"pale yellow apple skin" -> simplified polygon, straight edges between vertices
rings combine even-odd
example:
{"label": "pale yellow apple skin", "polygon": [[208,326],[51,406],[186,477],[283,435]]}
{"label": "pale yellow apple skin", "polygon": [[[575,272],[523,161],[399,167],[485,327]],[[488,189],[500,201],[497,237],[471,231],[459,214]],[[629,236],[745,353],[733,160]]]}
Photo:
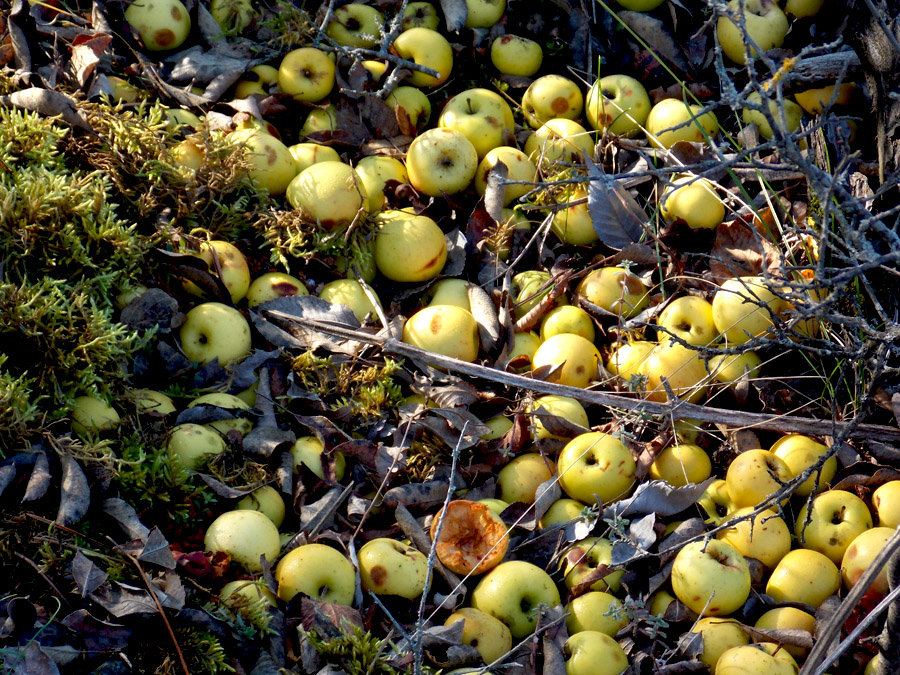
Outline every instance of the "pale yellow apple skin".
{"label": "pale yellow apple skin", "polygon": [[370,590],[379,595],[390,595],[411,599],[419,597],[425,588],[428,566],[427,557],[414,547],[389,538],[379,537],[366,542],[358,551],[358,559],[361,585],[366,590]]}
{"label": "pale yellow apple skin", "polygon": [[132,399],[139,414],[148,413],[158,416],[166,416],[176,411],[176,406],[170,397],[158,391],[146,389],[138,389],[131,392]]}
{"label": "pale yellow apple skin", "polygon": [[516,457],[506,464],[497,474],[497,482],[500,493],[499,499],[509,504],[515,502],[534,503],[537,487],[548,480],[554,475],[556,467],[552,461],[538,453],[526,453]]}
{"label": "pale yellow apple skin", "polygon": [[274,607],[278,604],[275,595],[271,593],[265,585],[265,581],[253,581],[244,579],[226,583],[222,588],[219,594],[219,599],[224,602],[227,602],[228,598],[234,596],[242,598],[246,603],[256,603],[263,599],[270,607]]}
{"label": "pale yellow apple skin", "polygon": [[176,426],[170,433],[167,442],[167,451],[170,457],[186,469],[193,470],[197,468],[211,455],[220,454],[226,450],[225,442],[219,433],[202,425],[189,423]]}
{"label": "pale yellow apple skin", "polygon": [[[298,472],[301,465],[306,466],[317,477],[324,480],[325,476],[322,457],[325,449],[321,440],[314,436],[304,436],[297,439],[290,449],[294,459],[294,471]],[[337,451],[334,455],[334,473],[337,481],[342,480],[346,467],[346,461],[343,453]]]}
{"label": "pale yellow apple skin", "polygon": [[419,1],[417,2],[409,2],[404,11],[402,22],[402,30],[405,31],[415,27],[423,27],[436,31],[440,23],[440,17],[434,5],[429,2]]}
{"label": "pale yellow apple skin", "polygon": [[604,267],[590,272],[581,281],[576,288],[575,293],[583,297],[588,301],[612,313],[619,314],[624,318],[630,318],[642,311],[649,303],[649,292],[638,276],[621,267]]}
{"label": "pale yellow apple skin", "polygon": [[446,194],[455,194],[464,190],[472,183],[478,168],[478,154],[474,146],[466,136],[455,129],[443,128],[435,128],[424,132],[416,137],[408,148],[406,162],[410,182],[416,190],[432,197],[440,197]]}
{"label": "pale yellow apple skin", "polygon": [[411,85],[417,87],[436,87],[446,82],[450,75],[453,65],[453,50],[449,42],[437,31],[422,27],[414,27],[402,32],[394,41],[393,48],[400,57],[412,61],[416,64],[434,69],[440,74],[437,78],[420,71],[414,71],[408,80]]}
{"label": "pale yellow apple skin", "polygon": [[[719,539],[727,542],[736,548],[743,556],[757,559],[770,569],[774,569],[778,563],[791,549],[791,533],[785,521],[771,509],[766,509],[753,517],[742,521],[725,530],[720,531],[717,535]],[[755,507],[743,507],[731,514],[731,519],[750,515]]]}
{"label": "pale yellow apple skin", "polygon": [[708,373],[700,351],[677,343],[664,337],[648,356],[641,367],[641,374],[646,376],[646,390],[644,395],[649,400],[663,402],[669,400],[669,395],[661,379],[666,378],[670,389],[676,397],[693,403],[703,397],[707,389]]}
{"label": "pale yellow apple skin", "polygon": [[280,527],[284,519],[286,511],[284,501],[278,491],[270,485],[265,485],[239,500],[236,505],[236,509],[241,510],[252,510],[261,512],[274,524],[276,528]]}
{"label": "pale yellow apple skin", "polygon": [[[245,410],[251,407],[235,395],[224,393],[209,393],[194,399],[188,404],[187,408],[203,405],[209,405],[231,410]],[[236,430],[243,436],[253,429],[253,424],[250,419],[238,417],[230,420],[219,420],[205,425],[224,435],[232,430]]]}
{"label": "pale yellow apple skin", "polygon": [[489,432],[479,437],[483,440],[494,440],[502,437],[513,427],[513,422],[507,416],[500,415],[484,420],[484,424],[490,428]]}
{"label": "pale yellow apple skin", "polygon": [[383,223],[375,237],[374,256],[377,269],[386,278],[400,282],[418,282],[427,281],[437,276],[443,268],[447,258],[447,248],[444,234],[435,222],[425,215],[393,219]]}
{"label": "pale yellow apple skin", "polygon": [[362,322],[369,316],[377,316],[377,311],[375,306],[369,298],[358,281],[354,279],[338,279],[324,285],[319,292],[319,297],[335,304],[342,304],[350,307],[357,319]]}
{"label": "pale yellow apple skin", "polygon": [[224,513],[212,522],[205,533],[204,546],[205,551],[221,552],[229,555],[231,559],[254,573],[262,570],[260,558],[263,555],[270,564],[278,558],[281,546],[279,534],[276,525],[261,511],[241,509]]}
{"label": "pale yellow apple skin", "polygon": [[524,355],[528,357],[529,362],[522,370],[533,370],[533,359],[534,355],[541,343],[541,339],[537,333],[532,331],[528,332],[518,332],[513,335],[513,343],[509,352],[509,361],[520,355]]}
{"label": "pale yellow apple skin", "polygon": [[[210,273],[219,277],[229,293],[232,303],[236,303],[243,299],[247,293],[250,285],[250,273],[248,264],[242,252],[234,245],[225,241],[215,240],[201,243],[197,256],[206,262]],[[187,291],[195,295],[203,294],[193,283],[188,282],[183,285]]]}
{"label": "pale yellow apple skin", "polygon": [[814,16],[822,9],[825,0],[787,0],[784,7],[784,12],[797,18],[804,18]]}
{"label": "pale yellow apple skin", "polygon": [[885,483],[876,489],[872,495],[872,502],[877,514],[879,526],[885,527],[896,528],[900,523],[900,481],[896,480]]}
{"label": "pale yellow apple skin", "polygon": [[729,464],[725,479],[730,499],[738,507],[755,507],[777,492],[791,477],[791,472],[788,466],[772,452],[760,449],[752,449],[741,453]]}
{"label": "pale yellow apple skin", "polygon": [[708,138],[713,139],[717,136],[719,126],[715,114],[711,111],[701,114],[702,109],[701,105],[689,105],[678,99],[663,99],[651,108],[645,124],[648,140],[652,146],[663,149],[671,148],[678,141],[706,143]]}
{"label": "pale yellow apple skin", "polygon": [[[825,87],[810,89],[795,93],[794,97],[796,101],[804,111],[812,115],[821,115],[834,97],[834,105],[844,105],[848,104],[853,93],[857,87],[856,83],[848,82],[840,85],[830,85]],[[835,89],[839,90],[835,96]]]}
{"label": "pale yellow apple skin", "polygon": [[717,675],[716,666],[721,655],[728,649],[750,644],[749,637],[737,621],[714,617],[700,618],[690,631],[702,635],[703,650],[699,657],[700,661],[708,665],[711,675]]}
{"label": "pale yellow apple skin", "polygon": [[627,670],[629,663],[626,653],[620,645],[610,636],[601,632],[588,630],[579,632],[569,637],[564,646],[564,654],[568,657],[566,661],[566,675],[620,675]]}
{"label": "pale yellow apple skin", "polygon": [[668,331],[660,331],[662,340],[665,335],[671,334],[693,345],[707,345],[716,339],[718,334],[713,318],[711,303],[700,297],[687,295],[673,299],[660,314],[657,321],[658,325],[664,327]]}
{"label": "pale yellow apple skin", "polygon": [[528,137],[524,147],[524,151],[534,163],[546,168],[560,162],[575,164],[583,164],[587,155],[589,159],[593,157],[595,142],[594,135],[577,122],[566,118],[554,118],[549,120]]}
{"label": "pale yellow apple skin", "polygon": [[535,370],[544,366],[562,366],[549,380],[561,384],[581,388],[585,388],[598,377],[599,368],[602,364],[602,358],[599,352],[592,342],[579,335],[569,334],[558,334],[541,343],[531,360]]}
{"label": "pale yellow apple skin", "polygon": [[463,91],[451,98],[445,105],[438,119],[438,127],[455,129],[468,138],[475,148],[480,161],[491,150],[507,143],[512,137],[515,125],[512,111],[507,103],[499,94],[484,88],[474,88]]}
{"label": "pale yellow apple skin", "polygon": [[302,102],[316,102],[322,100],[332,91],[335,81],[335,65],[326,52],[313,47],[302,47],[287,53],[279,64],[278,79],[278,86],[280,91]]}
{"label": "pale yellow apple skin", "polygon": [[612,637],[628,623],[625,614],[622,610],[622,602],[609,593],[601,591],[591,591],[572,600],[567,606],[566,626],[570,635],[587,630],[601,632]]}
{"label": "pale yellow apple skin", "polygon": [[208,302],[196,306],[189,311],[180,330],[180,338],[182,349],[187,357],[192,361],[204,365],[216,358],[223,367],[249,354],[252,346],[249,324],[239,311],[221,303]]}
{"label": "pale yellow apple skin", "polygon": [[[783,460],[791,471],[793,477],[799,476],[808,468],[818,462],[822,455],[828,452],[828,447],[807,436],[799,434],[789,434],[779,439],[771,446],[770,451]],[[801,497],[807,497],[815,491],[820,491],[826,489],[833,479],[837,470],[837,459],[835,455],[824,462],[818,474],[818,489],[816,490],[817,475],[812,475],[794,490],[794,495]]]}
{"label": "pale yellow apple skin", "polygon": [[467,16],[465,24],[466,28],[489,28],[498,22],[503,15],[506,8],[506,0],[466,0],[467,12]]}
{"label": "pale yellow apple skin", "polygon": [[451,278],[446,278],[438,281],[430,288],[427,295],[431,296],[428,305],[453,305],[461,308],[467,311],[471,311],[471,305],[468,294],[468,283],[465,279]]}
{"label": "pale yellow apple skin", "polygon": [[299,143],[289,146],[288,149],[295,161],[297,175],[306,168],[316,163],[326,161],[333,161],[340,162],[341,159],[337,151],[330,147],[316,143],[307,142],[305,143]]}
{"label": "pale yellow apple skin", "polygon": [[627,381],[633,376],[643,372],[643,364],[655,348],[657,343],[641,340],[633,340],[619,346],[606,363],[606,369],[613,375]]}
{"label": "pale yellow apple skin", "polygon": [[325,33],[341,46],[369,49],[373,48],[381,41],[381,28],[384,23],[384,16],[374,7],[360,3],[351,3],[334,9],[331,20],[326,27]]}
{"label": "pale yellow apple skin", "polygon": [[396,158],[377,155],[362,157],[357,164],[355,170],[361,181],[368,196],[368,205],[367,209],[371,214],[382,210],[386,202],[384,191],[387,181],[395,181],[399,183],[409,183],[409,177],[405,165]]}
{"label": "pale yellow apple skin", "polygon": [[490,54],[493,65],[501,73],[505,75],[524,77],[530,77],[539,71],[543,61],[543,52],[540,44],[530,39],[509,34],[497,37],[492,41]]}
{"label": "pale yellow apple skin", "polygon": [[[612,543],[609,539],[598,537],[589,537],[578,541],[566,550],[560,564],[563,568],[565,586],[570,589],[580,584],[595,569],[601,565],[612,565]],[[624,570],[620,570],[607,575],[591,584],[590,591],[599,591],[615,593],[620,590]]]}
{"label": "pale yellow apple skin", "polygon": [[586,504],[594,504],[598,499],[604,504],[626,497],[636,480],[636,464],[631,451],[617,439],[607,434],[596,432],[589,432],[575,437],[563,448],[558,458],[559,485],[568,496]]}
{"label": "pale yellow apple skin", "polygon": [[741,607],[749,596],[751,583],[749,568],[743,556],[730,544],[718,540],[690,542],[682,547],[676,555],[672,568],[671,583],[676,597],[691,610],[703,616],[724,616],[732,613]]}
{"label": "pale yellow apple skin", "polygon": [[[586,428],[590,427],[587,414],[581,403],[573,398],[556,395],[546,395],[535,399],[533,405],[527,408],[527,412],[545,412],[562,418]],[[533,437],[537,440],[552,438],[561,440],[563,437],[554,435],[545,428],[536,415],[533,419]]]}
{"label": "pale yellow apple skin", "polygon": [[713,317],[716,327],[730,344],[744,344],[753,338],[769,334],[773,325],[772,314],[779,315],[786,311],[786,303],[771,290],[772,284],[763,278],[756,276],[730,278],[723,282],[713,298]]}
{"label": "pale yellow apple skin", "polygon": [[302,281],[291,275],[280,272],[268,272],[258,277],[251,283],[246,295],[247,305],[252,308],[271,300],[281,297],[290,297],[300,295],[308,295],[309,293]]}
{"label": "pale yellow apple skin", "polygon": [[522,97],[522,107],[525,119],[531,127],[536,129],[548,121],[555,118],[566,118],[572,120],[576,120],[581,116],[584,105],[584,99],[580,87],[571,79],[555,74],[550,74],[538,78],[531,83]]}
{"label": "pale yellow apple skin", "polygon": [[146,49],[150,51],[163,51],[175,49],[185,42],[191,30],[191,21],[189,13],[183,3],[178,0],[140,0],[129,5],[124,12],[125,19],[139,34]]}
{"label": "pale yellow apple skin", "polygon": [[[737,13],[743,11],[747,32],[761,50],[765,51],[782,46],[789,29],[789,22],[783,11],[771,0],[731,0],[728,5],[729,12]],[[740,27],[726,15],[718,18],[716,29],[718,40],[724,54],[732,61],[740,65],[746,65],[747,53]],[[751,56],[756,56],[756,48],[751,48],[750,52]]]}
{"label": "pale yellow apple skin", "polygon": [[192,139],[184,139],[175,146],[172,151],[172,157],[175,162],[190,172],[196,172],[201,168],[205,160],[206,153],[204,148]]}
{"label": "pale yellow apple skin", "polygon": [[[887,527],[876,527],[860,533],[850,544],[843,555],[840,567],[841,578],[845,588],[849,590],[854,587],[861,576],[868,568],[876,556],[884,547],[887,542],[893,535],[895,530]],[[875,599],[883,598],[890,590],[886,565],[876,577],[866,592],[866,596]]]}
{"label": "pale yellow apple skin", "polygon": [[429,122],[431,114],[431,104],[426,94],[416,87],[408,86],[399,86],[384,100],[395,112],[400,117],[404,117],[415,131],[422,128]]}
{"label": "pale yellow apple skin", "polygon": [[75,398],[70,413],[72,428],[77,435],[83,438],[90,435],[112,430],[120,424],[121,420],[117,411],[109,404],[95,397],[89,396],[80,396]]}
{"label": "pale yellow apple skin", "polygon": [[732,516],[732,515],[737,508],[732,501],[728,494],[726,481],[721,479],[716,479],[710,484],[697,502],[697,504],[707,516],[706,522],[711,523],[717,526]]}
{"label": "pale yellow apple skin", "polygon": [[541,322],[540,335],[542,342],[557,334],[572,334],[579,335],[592,342],[594,341],[596,334],[592,320],[589,314],[581,308],[570,305],[564,305],[553,309],[545,315]]}
{"label": "pale yellow apple skin", "polygon": [[[512,276],[512,286],[514,294],[514,316],[519,319],[539,304],[541,300],[550,290],[551,286],[549,282],[551,277],[549,272],[537,270],[527,270]],[[569,304],[565,294],[559,294],[553,306]]]}
{"label": "pale yellow apple skin", "polygon": [[581,517],[585,507],[585,505],[578,501],[570,498],[562,498],[555,501],[547,510],[539,521],[539,526],[543,529],[553,526],[570,522]]}
{"label": "pale yellow apple skin", "polygon": [[515,560],[502,563],[488,572],[481,580],[471,594],[471,606],[493,616],[507,625],[513,638],[520,639],[533,632],[537,622],[537,612],[532,611],[539,603],[553,607],[561,605],[559,592],[552,578],[542,569],[528,562]]}
{"label": "pale yellow apple skin", "polygon": [[287,603],[296,595],[301,592],[317,600],[347,606],[352,605],[354,599],[356,571],[348,559],[335,549],[325,545],[313,543],[300,546],[286,554],[279,562],[275,570],[275,578],[278,585],[278,597]]}
{"label": "pale yellow apple skin", "polygon": [[716,192],[713,184],[707,179],[694,176],[682,176],[673,180],[673,184],[666,189],[660,202],[660,213],[666,221],[684,220],[691,229],[713,229],[723,222],[726,213],[724,204]]}
{"label": "pale yellow apple skin", "polygon": [[558,202],[561,207],[564,203],[566,207],[555,211],[551,224],[551,229],[561,241],[567,244],[578,246],[587,246],[599,241],[599,236],[594,228],[587,200],[588,196],[587,189],[580,187],[573,187],[562,195],[561,199],[567,200]]}
{"label": "pale yellow apple skin", "polygon": [[510,504],[500,499],[492,498],[486,498],[477,501],[482,504],[486,505],[493,514],[499,517],[508,506]]}
{"label": "pale yellow apple skin", "polygon": [[472,314],[461,308],[450,305],[437,305],[423,308],[410,317],[403,329],[403,342],[435,353],[469,362],[473,362],[477,358],[480,345],[478,326]]}
{"label": "pale yellow apple skin", "polygon": [[313,134],[324,132],[333,132],[337,130],[337,121],[336,108],[332,103],[324,107],[318,107],[311,110],[304,121],[303,125],[298,132],[298,137],[305,138]]}
{"label": "pale yellow apple skin", "polygon": [[367,209],[368,199],[365,185],[353,168],[341,162],[326,161],[314,164],[296,175],[287,187],[287,198],[292,207],[327,229],[334,229],[349,225]]}
{"label": "pale yellow apple skin", "polygon": [[785,650],[775,643],[761,643],[732,648],[723,653],[718,660],[716,668],[716,675],[796,675],[799,671],[799,667],[793,657]]}
{"label": "pale yellow apple skin", "polygon": [[514,181],[525,181],[525,183],[505,185],[503,203],[507,205],[525,195],[534,188],[534,185],[526,184],[535,182],[537,171],[536,166],[524,152],[509,146],[500,146],[490,150],[484,155],[479,164],[474,179],[474,184],[477,192],[483,196],[487,188],[488,175],[492,168],[500,162],[507,167],[507,180]]}
{"label": "pale yellow apple skin", "polygon": [[[793,607],[780,607],[771,609],[759,617],[755,624],[756,628],[772,630],[803,630],[815,636],[816,618],[809,613]],[[787,645],[783,647],[796,659],[803,659],[809,650],[802,647]]]}
{"label": "pale yellow apple skin", "polygon": [[268,191],[270,195],[277,196],[283,194],[296,174],[296,165],[290,152],[282,142],[264,131],[257,129],[246,129],[233,132],[228,137],[235,145],[244,149],[244,153],[249,165],[248,172],[254,185]]}
{"label": "pale yellow apple skin", "polygon": [[841,585],[841,574],[836,565],[824,554],[807,549],[794,549],[785,555],[774,569],[768,580],[765,592],[777,602],[802,602],[810,605],[817,609],[827,598],[837,592]]}
{"label": "pale yellow apple skin", "polygon": [[645,124],[651,108],[651,102],[644,86],[638,81],[626,75],[610,75],[599,79],[592,85],[586,96],[585,113],[589,124],[595,129],[617,136],[632,136],[638,133]]}
{"label": "pale yellow apple skin", "polygon": [[662,480],[676,487],[681,487],[692,483],[697,485],[710,477],[712,469],[711,462],[708,454],[698,445],[686,443],[681,443],[668,446],[659,453],[650,468],[649,474],[653,479]]}
{"label": "pale yellow apple skin", "polygon": [[465,607],[456,610],[445,620],[444,625],[449,626],[460,621],[464,621],[462,640],[462,644],[475,646],[485,663],[489,664],[505,655],[512,648],[512,637],[508,627],[498,619],[482,611],[469,607]]}
{"label": "pale yellow apple skin", "polygon": [[718,382],[729,385],[735,385],[746,374],[751,381],[758,377],[762,361],[756,352],[748,351],[741,354],[721,355],[712,356],[707,363],[712,378]]}
{"label": "pale yellow apple skin", "polygon": [[[776,99],[768,99],[768,111],[783,134],[791,134],[799,128],[802,118],[803,112],[800,106],[791,100],[784,98],[781,105]],[[742,110],[742,119],[745,124],[755,123],[764,139],[771,139],[775,134],[769,121],[763,113],[746,105]],[[757,105],[762,105],[761,95],[755,92],[749,95],[747,101]],[[785,125],[782,124],[781,115],[783,109]]]}

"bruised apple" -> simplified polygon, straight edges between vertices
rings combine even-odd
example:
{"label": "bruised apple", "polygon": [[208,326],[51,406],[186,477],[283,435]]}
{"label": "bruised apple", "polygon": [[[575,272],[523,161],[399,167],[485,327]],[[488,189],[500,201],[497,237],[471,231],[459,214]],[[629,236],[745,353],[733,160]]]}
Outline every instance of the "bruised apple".
{"label": "bruised apple", "polygon": [[585,388],[597,378],[602,361],[601,355],[593,343],[580,335],[568,334],[558,334],[542,342],[534,354],[532,361],[535,370],[545,365],[556,370],[547,380],[574,387]]}
{"label": "bruised apple", "polygon": [[409,599],[418,598],[425,589],[428,566],[427,557],[414,547],[389,538],[379,537],[369,541],[358,550],[358,557],[360,577],[363,588],[380,595],[393,595]]}
{"label": "bruised apple", "polygon": [[447,258],[447,249],[445,236],[434,220],[426,216],[406,216],[383,222],[375,237],[374,256],[376,266],[379,272],[390,280],[401,282],[418,282],[430,280],[437,276],[443,268]]}
{"label": "bruised apple", "polygon": [[472,314],[461,308],[451,305],[434,305],[422,309],[415,313],[406,323],[403,330],[403,342],[433,352],[472,363],[477,357],[480,345],[478,326]]}
{"label": "bruised apple", "polygon": [[223,513],[212,522],[206,532],[204,540],[204,550],[225,553],[234,561],[255,572],[262,571],[261,557],[264,557],[269,564],[277,559],[281,548],[279,532],[271,519],[260,511],[244,509]]}

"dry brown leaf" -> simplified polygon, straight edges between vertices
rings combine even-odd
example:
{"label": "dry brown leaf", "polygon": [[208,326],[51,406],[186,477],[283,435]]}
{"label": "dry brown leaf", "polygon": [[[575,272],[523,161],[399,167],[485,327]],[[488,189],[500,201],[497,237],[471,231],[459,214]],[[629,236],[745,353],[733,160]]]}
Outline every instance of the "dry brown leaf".
{"label": "dry brown leaf", "polygon": [[781,255],[777,247],[761,235],[757,230],[740,219],[717,226],[715,242],[711,251],[710,273],[720,281],[737,276],[757,276],[765,273],[776,274],[780,265]]}

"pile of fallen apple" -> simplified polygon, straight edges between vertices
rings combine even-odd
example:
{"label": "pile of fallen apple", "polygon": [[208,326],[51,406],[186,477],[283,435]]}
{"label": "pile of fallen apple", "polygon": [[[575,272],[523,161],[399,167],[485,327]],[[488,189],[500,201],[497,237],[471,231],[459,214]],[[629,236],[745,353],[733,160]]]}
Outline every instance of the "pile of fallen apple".
{"label": "pile of fallen apple", "polygon": [[[266,120],[251,119],[229,133],[236,152],[244,152],[254,183],[327,232],[371,227],[371,264],[318,284],[275,269],[253,278],[243,252],[227,241],[210,240],[194,251],[227,288],[232,304],[203,301],[202,290],[185,281],[184,289],[198,298],[180,329],[180,348],[193,363],[234,366],[261,345],[247,317],[278,298],[314,294],[328,302],[347,306],[364,327],[395,319],[373,288],[429,287],[401,330],[403,342],[464,362],[487,361],[486,325],[500,317],[519,326],[498,363],[574,388],[604,386],[656,401],[692,401],[758,377],[765,364],[755,349],[775,335],[800,340],[824,328],[796,310],[795,277],[737,276],[668,298],[651,265],[587,263],[571,273],[571,290],[548,270],[510,268],[508,292],[487,294],[469,279],[446,277],[448,223],[429,217],[428,201],[491,202],[491,223],[506,233],[506,241],[479,251],[504,271],[527,246],[559,245],[587,260],[610,253],[596,229],[587,179],[597,145],[627,139],[663,158],[677,142],[723,143],[713,106],[665,97],[654,105],[641,82],[624,74],[605,74],[588,85],[555,73],[535,78],[520,97],[478,87],[456,93],[432,116],[432,102],[457,74],[453,45],[440,30],[442,15],[428,2],[409,2],[402,15],[387,15],[371,4],[349,3],[330,11],[318,44],[293,49],[276,63],[256,66],[235,86],[235,98],[280,96],[316,106],[293,136],[318,138],[337,124],[333,102],[349,67],[362,68],[372,91],[407,68],[384,101],[415,136],[405,151],[357,157],[312,140],[286,145]],[[571,675],[617,675],[629,669],[628,643],[615,640],[633,618],[635,602],[657,617],[698,617],[685,625],[702,635],[702,647],[692,654],[719,675],[795,673],[808,650],[801,642],[764,641],[729,615],[761,628],[816,632],[816,611],[828,598],[851,588],[900,523],[900,481],[885,483],[866,501],[850,491],[829,489],[839,465],[826,440],[786,434],[769,448],[744,450],[679,519],[665,523],[665,537],[687,518],[700,516],[712,526],[739,519],[709,539],[695,538],[674,555],[670,584],[648,596],[622,582],[626,571],[612,565],[613,544],[621,534],[587,518],[588,507],[628,498],[642,480],[657,480],[677,488],[712,480],[711,437],[691,425],[677,425],[649,464],[648,479],[619,429],[599,423],[574,397],[549,395],[486,420],[485,443],[517,433],[515,420],[527,419],[534,446],[510,459],[496,474],[497,494],[477,500],[455,499],[419,519],[433,541],[437,561],[465,585],[464,607],[428,599],[430,624],[463,622],[461,638],[494,673],[522,655],[546,607],[566,606],[566,671]],[[434,590],[429,553],[400,538],[368,537],[363,526],[348,549],[331,537],[283,549],[295,533],[280,531],[290,497],[266,484],[209,523],[205,549],[229,555],[244,577],[221,588],[223,601],[235,591],[283,607],[299,594],[334,605],[372,605],[368,593],[418,602]],[[782,44],[794,17],[812,17],[823,3],[789,0],[784,11],[771,2],[733,0],[717,24],[718,43],[730,63],[741,65]],[[739,195],[700,175],[674,172],[658,189],[658,221],[683,223],[697,233],[719,227],[742,207]],[[541,45],[497,28],[507,8],[502,0],[467,0],[466,29],[493,29],[488,54],[498,75],[528,79],[542,71]],[[542,508],[538,529],[560,535],[575,521],[594,524],[589,536],[564,542],[549,565],[517,560],[507,545],[518,529],[509,514],[534,503],[544,486],[556,481],[565,496]],[[847,85],[800,93],[795,100],[750,100],[741,117],[767,140],[796,132],[802,118],[847,102],[855,87]],[[235,414],[233,419],[173,426],[166,437],[171,461],[194,472],[225,450],[228,433],[246,435],[254,428],[250,416]],[[149,52],[175,50],[192,31],[188,10],[177,0],[131,4],[124,14]],[[308,434],[290,446],[295,465],[333,484],[345,483],[354,462]],[[76,434],[103,434],[121,423],[114,406],[85,395],[70,413]],[[186,131],[173,155],[186,171],[196,171],[205,161],[200,117],[173,109],[172,120]],[[212,0],[210,14],[232,35],[253,24],[253,3]],[[256,406],[255,391],[206,393],[189,403],[235,412]],[[157,390],[134,391],[139,413],[170,420],[178,410],[172,399]],[[883,572],[868,591],[867,602],[879,599],[889,590]],[[653,11],[659,1],[619,0],[627,10]],[[261,581],[262,559],[274,565],[275,589]],[[390,61],[377,56],[384,35],[394,32]],[[794,478],[798,484],[780,503],[771,497]],[[417,200],[397,204],[406,184]],[[566,420],[563,431],[537,412]],[[372,508],[381,508],[382,485],[372,497]],[[433,405],[422,396],[407,402]]]}

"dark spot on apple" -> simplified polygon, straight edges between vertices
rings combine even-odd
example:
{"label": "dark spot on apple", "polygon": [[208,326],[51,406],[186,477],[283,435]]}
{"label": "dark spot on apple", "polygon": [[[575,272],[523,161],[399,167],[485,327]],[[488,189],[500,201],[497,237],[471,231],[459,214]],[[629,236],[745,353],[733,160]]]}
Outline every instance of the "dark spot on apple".
{"label": "dark spot on apple", "polygon": [[432,317],[429,325],[429,329],[433,334],[437,335],[441,330],[443,321],[441,315],[436,315]]}
{"label": "dark spot on apple", "polygon": [[577,375],[583,375],[585,371],[585,367],[582,365],[580,365],[576,367],[575,372]]}
{"label": "dark spot on apple", "polygon": [[477,648],[478,644],[478,638],[474,638],[470,641],[469,645],[475,648]]}
{"label": "dark spot on apple", "polygon": [[386,581],[388,574],[386,570],[379,565],[375,565],[370,571],[370,576],[374,584],[380,586]]}
{"label": "dark spot on apple", "polygon": [[691,327],[691,325],[684,321],[675,326],[676,329],[682,331],[689,331]]}
{"label": "dark spot on apple", "polygon": [[276,151],[274,147],[270,145],[266,145],[266,149],[267,165],[271,166],[275,165],[278,160]]}
{"label": "dark spot on apple", "polygon": [[607,99],[611,99],[610,100],[615,98],[615,94],[609,90],[603,88],[602,92],[602,96]]}
{"label": "dark spot on apple", "polygon": [[552,102],[550,107],[553,112],[560,115],[568,111],[569,107],[569,101],[564,97],[556,97]]}
{"label": "dark spot on apple", "polygon": [[180,8],[176,6],[172,6],[170,10],[171,15],[175,21],[181,21],[182,17],[182,13]]}
{"label": "dark spot on apple", "polygon": [[496,117],[488,115],[487,117],[486,115],[486,121],[492,126],[497,127],[502,126],[500,122]]}
{"label": "dark spot on apple", "polygon": [[526,598],[522,598],[520,602],[520,607],[523,612],[527,614],[533,607],[532,603]]}
{"label": "dark spot on apple", "polygon": [[176,38],[176,37],[173,31],[169,29],[164,29],[154,32],[154,41],[161,47],[165,47],[174,43]]}
{"label": "dark spot on apple", "polygon": [[298,290],[296,286],[288,282],[278,282],[272,285],[272,291],[280,297],[296,295]]}
{"label": "dark spot on apple", "polygon": [[838,545],[839,542],[838,542],[837,538],[833,537],[831,537],[828,542],[830,546],[834,546]]}
{"label": "dark spot on apple", "polygon": [[361,23],[355,18],[352,17],[347,19],[345,26],[349,31],[359,31],[361,28]]}
{"label": "dark spot on apple", "polygon": [[503,44],[507,44],[513,41],[513,36],[506,35],[501,38],[500,39],[500,43]]}

